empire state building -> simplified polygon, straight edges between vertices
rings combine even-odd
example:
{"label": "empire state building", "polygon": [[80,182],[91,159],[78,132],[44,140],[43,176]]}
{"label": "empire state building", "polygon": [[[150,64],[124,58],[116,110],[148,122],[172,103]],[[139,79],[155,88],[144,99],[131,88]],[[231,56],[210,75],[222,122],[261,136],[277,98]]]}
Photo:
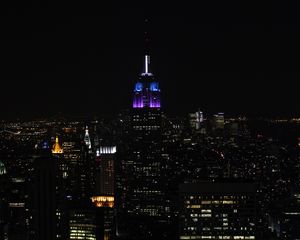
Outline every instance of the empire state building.
{"label": "empire state building", "polygon": [[160,96],[160,92],[159,85],[157,81],[156,82],[153,75],[150,71],[150,57],[149,55],[145,55],[144,67],[144,71],[140,76],[139,80],[135,85],[133,101],[133,108],[159,108],[161,107]]}
{"label": "empire state building", "polygon": [[[167,216],[166,209],[165,190],[164,186],[165,178],[164,176],[165,166],[161,156],[162,152],[162,121],[161,104],[159,83],[155,80],[154,76],[150,71],[150,56],[146,55],[144,59],[144,70],[140,75],[138,80],[135,84],[133,92],[133,102],[131,114],[131,122],[130,133],[131,139],[128,145],[128,158],[126,162],[125,173],[127,180],[125,186],[126,189],[123,203],[124,209],[128,216],[135,218],[140,226],[144,224],[147,228],[152,228],[152,226],[157,226],[158,221],[161,222]],[[143,221],[147,218],[147,224]],[[153,230],[149,229],[149,233]]]}

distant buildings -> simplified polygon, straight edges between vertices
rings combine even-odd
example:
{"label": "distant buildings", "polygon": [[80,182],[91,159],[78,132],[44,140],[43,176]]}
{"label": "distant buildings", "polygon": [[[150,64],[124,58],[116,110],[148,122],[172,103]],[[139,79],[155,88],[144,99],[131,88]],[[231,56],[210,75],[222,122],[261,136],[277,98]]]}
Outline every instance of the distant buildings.
{"label": "distant buildings", "polygon": [[219,113],[214,115],[213,118],[213,128],[215,129],[219,129],[223,130],[224,128],[225,120],[224,115],[225,114],[221,112]]}

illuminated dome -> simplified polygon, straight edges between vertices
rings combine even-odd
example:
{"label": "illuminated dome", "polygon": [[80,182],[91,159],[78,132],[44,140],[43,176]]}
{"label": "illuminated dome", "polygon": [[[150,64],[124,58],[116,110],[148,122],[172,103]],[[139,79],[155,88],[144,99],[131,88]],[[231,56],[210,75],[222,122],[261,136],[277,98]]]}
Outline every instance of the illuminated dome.
{"label": "illuminated dome", "polygon": [[59,143],[58,135],[57,137],[56,135],[56,140],[54,145],[53,146],[52,153],[55,154],[59,154],[63,153],[63,150]]}
{"label": "illuminated dome", "polygon": [[4,163],[0,161],[0,175],[2,175],[6,174],[6,169]]}

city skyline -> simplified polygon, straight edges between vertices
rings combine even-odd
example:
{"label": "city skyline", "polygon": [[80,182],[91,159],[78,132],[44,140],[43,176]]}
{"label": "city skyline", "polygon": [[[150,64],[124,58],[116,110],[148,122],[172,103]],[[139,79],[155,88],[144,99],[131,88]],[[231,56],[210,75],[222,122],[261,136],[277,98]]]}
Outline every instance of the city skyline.
{"label": "city skyline", "polygon": [[154,74],[160,80],[164,110],[171,113],[184,114],[199,109],[211,113],[223,111],[229,114],[288,116],[300,114],[295,105],[297,98],[295,83],[299,75],[296,62],[292,59],[300,51],[297,43],[299,19],[288,13],[294,9],[286,4],[277,4],[256,6],[243,3],[217,3],[217,4],[203,3],[199,6],[159,5],[152,4],[148,6],[129,5],[107,6],[99,9],[83,4],[81,9],[75,2],[75,11],[70,11],[67,4],[58,9],[52,4],[26,6],[5,9],[5,26],[3,31],[5,43],[3,73],[5,90],[0,99],[4,104],[0,119],[46,117],[61,113],[75,115],[91,115],[114,114],[131,106],[131,98],[130,91],[143,67],[145,19],[149,19],[151,65]]}
{"label": "city skyline", "polygon": [[181,240],[202,239],[295,240],[300,238],[300,111],[296,106],[298,94],[297,81],[300,76],[298,57],[300,53],[300,19],[297,8],[290,3],[251,3],[236,1],[201,1],[197,3],[153,2],[108,4],[56,0],[42,3],[34,1],[4,8],[2,19],[2,82],[0,122],[0,240],[81,240]]}

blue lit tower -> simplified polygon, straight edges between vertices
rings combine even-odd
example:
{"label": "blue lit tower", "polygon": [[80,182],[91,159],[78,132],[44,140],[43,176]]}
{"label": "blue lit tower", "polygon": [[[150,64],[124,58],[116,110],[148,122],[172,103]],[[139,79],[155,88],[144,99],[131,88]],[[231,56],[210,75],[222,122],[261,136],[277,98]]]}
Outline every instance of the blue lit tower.
{"label": "blue lit tower", "polygon": [[133,108],[159,108],[161,107],[160,96],[160,92],[159,85],[157,81],[156,82],[153,75],[150,71],[150,57],[149,55],[145,55],[144,65],[144,69],[143,73],[140,74],[139,80],[135,85],[133,101]]}
{"label": "blue lit tower", "polygon": [[165,167],[162,158],[162,118],[159,85],[150,71],[150,58],[147,54],[144,59],[144,69],[135,85],[133,95],[133,107],[131,111],[130,139],[127,143],[128,152],[124,154],[123,169],[122,176],[126,179],[124,185],[124,191],[121,202],[122,210],[129,219],[122,221],[128,224],[126,232],[130,234],[131,239],[146,239],[156,233],[162,233],[157,228],[163,227],[166,222],[167,216],[165,194],[165,182],[164,171]]}

